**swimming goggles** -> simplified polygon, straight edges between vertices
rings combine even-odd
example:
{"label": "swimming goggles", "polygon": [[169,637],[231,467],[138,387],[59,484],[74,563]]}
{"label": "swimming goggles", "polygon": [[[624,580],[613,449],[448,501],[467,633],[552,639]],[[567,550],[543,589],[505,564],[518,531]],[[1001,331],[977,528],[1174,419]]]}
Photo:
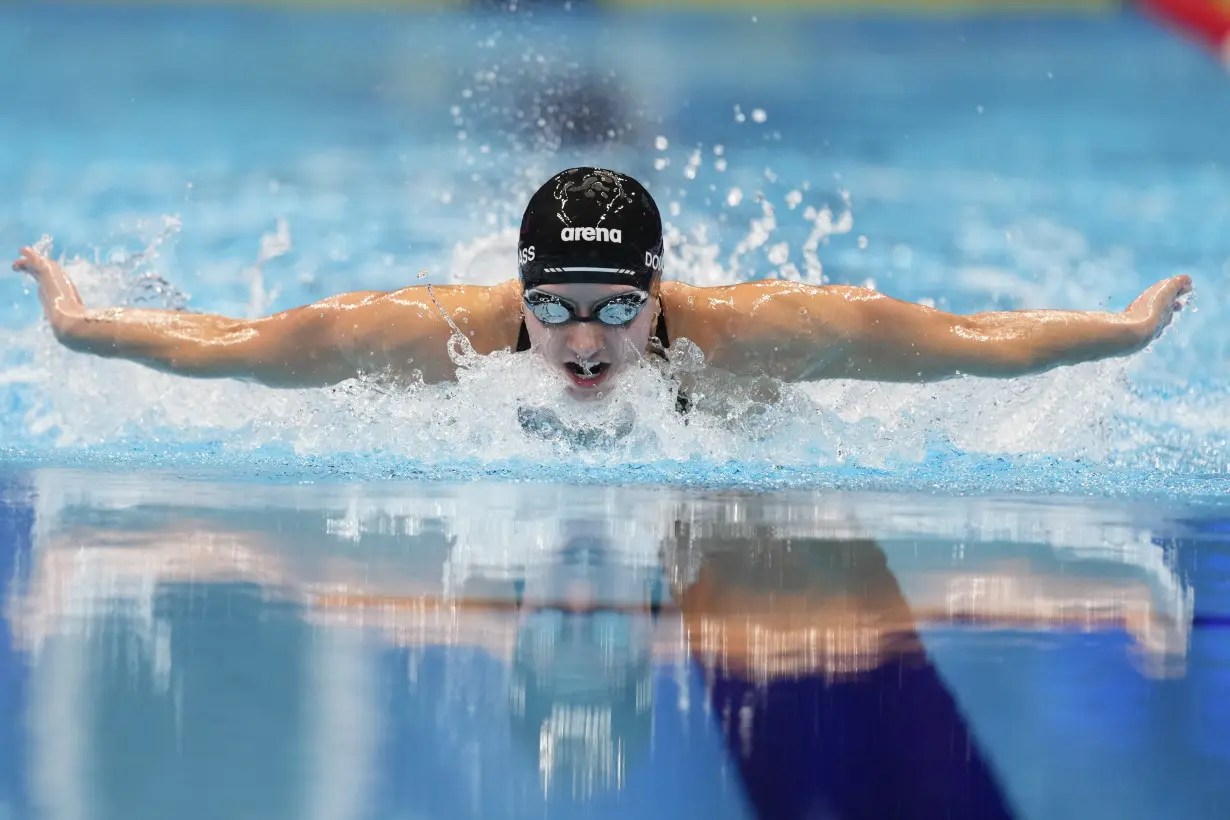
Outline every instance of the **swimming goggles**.
{"label": "swimming goggles", "polygon": [[525,305],[540,322],[549,325],[560,325],[570,321],[581,322],[598,321],[610,327],[622,327],[628,325],[638,316],[650,299],[648,292],[638,290],[620,293],[594,304],[588,317],[579,316],[575,305],[555,295],[535,290],[528,290],[524,296]]}

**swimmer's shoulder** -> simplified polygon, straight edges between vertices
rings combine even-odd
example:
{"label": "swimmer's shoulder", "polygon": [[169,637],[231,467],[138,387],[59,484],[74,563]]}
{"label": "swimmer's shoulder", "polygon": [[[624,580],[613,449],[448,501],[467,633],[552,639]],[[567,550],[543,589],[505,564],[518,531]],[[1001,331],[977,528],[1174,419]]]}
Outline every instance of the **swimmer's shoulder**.
{"label": "swimmer's shoulder", "polygon": [[476,343],[476,349],[481,353],[488,353],[508,348],[515,350],[523,323],[523,286],[519,279],[510,279],[487,288],[483,296],[484,319],[488,332],[485,343],[481,346]]}
{"label": "swimmer's shoulder", "polygon": [[[763,279],[747,282],[710,286],[698,286],[676,281],[662,281],[660,293],[667,322],[676,322],[681,325],[693,322],[705,323],[737,321],[748,317],[759,309],[799,295],[814,299],[817,295],[836,296],[839,289],[826,286],[816,286],[780,279]],[[816,305],[823,306],[823,300]]]}
{"label": "swimmer's shoulder", "polygon": [[381,295],[378,313],[370,317],[372,321],[399,327],[402,333],[414,335],[420,332],[435,335],[434,325],[442,323],[447,327],[446,315],[456,328],[466,334],[477,353],[484,354],[516,346],[521,323],[521,283],[514,279],[491,285],[458,284],[454,285],[413,285]]}
{"label": "swimmer's shoulder", "polygon": [[700,347],[707,355],[712,356],[729,333],[733,318],[733,295],[729,286],[701,287],[677,281],[662,281],[659,293],[668,333],[672,339],[687,339]]}
{"label": "swimmer's shoulder", "polygon": [[697,339],[688,331],[702,331],[707,328],[725,331],[730,329],[730,325],[746,315],[755,300],[762,299],[766,292],[765,286],[771,287],[775,280],[709,286],[698,286],[676,281],[662,281],[660,295],[668,325],[679,328],[673,335]]}
{"label": "swimmer's shoulder", "polygon": [[714,364],[742,369],[749,364],[744,360],[750,355],[755,359],[757,347],[770,346],[776,353],[782,343],[793,341],[813,342],[800,323],[799,298],[806,299],[807,314],[814,320],[825,313],[830,289],[779,279],[765,279],[756,281],[714,286],[697,286],[679,282],[663,282],[660,291],[668,331],[672,339],[686,338],[698,345]]}

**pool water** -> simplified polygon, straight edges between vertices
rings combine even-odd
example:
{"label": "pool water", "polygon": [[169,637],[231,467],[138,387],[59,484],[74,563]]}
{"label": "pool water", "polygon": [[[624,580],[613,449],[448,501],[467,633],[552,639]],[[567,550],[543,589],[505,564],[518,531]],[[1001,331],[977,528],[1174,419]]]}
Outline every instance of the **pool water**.
{"label": "pool water", "polygon": [[1183,506],[1053,498],[954,498],[892,493],[710,491],[524,483],[244,484],[160,474],[46,469],[8,479],[4,506],[9,637],[0,664],[6,722],[4,801],[16,817],[610,817],[638,813],[687,817],[1217,817],[1227,797],[1226,629],[1230,595],[1224,518]]}
{"label": "pool water", "polygon": [[1140,355],[1007,382],[971,378],[924,386],[843,382],[787,388],[775,405],[736,393],[728,419],[699,413],[684,423],[653,373],[628,378],[635,432],[609,447],[578,448],[526,438],[515,411],[544,387],[524,361],[467,362],[459,384],[392,394],[368,383],[310,392],[187,380],[66,352],[53,341],[26,281],[6,277],[0,301],[3,638],[0,642],[0,818],[721,816],[740,817],[1218,817],[1227,800],[1230,717],[1219,684],[1230,669],[1230,499],[1229,81],[1205,55],[1138,18],[827,19],[763,13],[598,15],[597,11],[411,14],[53,7],[18,2],[0,7],[0,102],[11,115],[0,126],[0,246],[12,249],[50,236],[90,305],[128,304],[257,316],[344,291],[511,277],[516,223],[527,194],[560,166],[603,163],[642,177],[669,214],[668,275],[703,285],[767,276],[862,285],[955,311],[1046,307],[1120,310],[1157,278],[1189,272],[1197,296],[1163,337]]}

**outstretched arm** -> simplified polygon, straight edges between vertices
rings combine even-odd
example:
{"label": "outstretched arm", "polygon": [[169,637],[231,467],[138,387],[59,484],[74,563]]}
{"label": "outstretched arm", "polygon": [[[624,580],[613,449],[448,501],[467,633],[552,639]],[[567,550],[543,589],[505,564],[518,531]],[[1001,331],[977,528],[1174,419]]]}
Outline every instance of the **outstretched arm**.
{"label": "outstretched arm", "polygon": [[[487,317],[500,300],[487,293],[497,288],[409,288],[391,293],[366,292],[350,293],[252,321],[164,310],[118,308],[88,309],[60,265],[26,247],[13,267],[31,274],[37,282],[44,312],[57,339],[72,350],[107,357],[128,359],[162,371],[193,377],[249,379],[276,387],[305,387],[331,385],[364,373],[393,369],[404,374],[416,370],[428,382],[450,377],[454,368],[445,345],[453,330],[443,313],[449,313],[464,331],[473,319]],[[481,349],[485,340],[479,338],[474,346]]]}
{"label": "outstretched arm", "polygon": [[933,381],[964,375],[1007,378],[1043,372],[1057,367],[1136,353],[1157,337],[1181,306],[1180,297],[1192,290],[1189,277],[1181,276],[1157,282],[1121,313],[1045,310],[993,312],[962,316],[887,297],[875,291],[846,286],[814,287],[784,282],[766,282],[732,286],[726,313],[727,341],[715,338],[711,344],[718,364],[725,359],[734,370],[753,370],[759,360],[770,375],[793,380],[832,378],[890,381]]}

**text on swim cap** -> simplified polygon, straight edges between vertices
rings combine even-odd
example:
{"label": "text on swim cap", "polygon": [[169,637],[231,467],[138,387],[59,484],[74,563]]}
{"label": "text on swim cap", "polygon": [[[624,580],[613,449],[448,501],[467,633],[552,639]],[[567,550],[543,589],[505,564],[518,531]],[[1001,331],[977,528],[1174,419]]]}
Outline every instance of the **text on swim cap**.
{"label": "text on swim cap", "polygon": [[657,270],[662,267],[662,263],[660,255],[649,252],[645,252],[645,265],[653,270]]}
{"label": "text on swim cap", "polygon": [[562,229],[560,238],[564,241],[601,241],[619,244],[622,240],[621,229],[593,228],[594,227],[576,228],[567,227]]}
{"label": "text on swim cap", "polygon": [[519,263],[523,265],[535,259],[535,246],[529,246],[519,251]]}

